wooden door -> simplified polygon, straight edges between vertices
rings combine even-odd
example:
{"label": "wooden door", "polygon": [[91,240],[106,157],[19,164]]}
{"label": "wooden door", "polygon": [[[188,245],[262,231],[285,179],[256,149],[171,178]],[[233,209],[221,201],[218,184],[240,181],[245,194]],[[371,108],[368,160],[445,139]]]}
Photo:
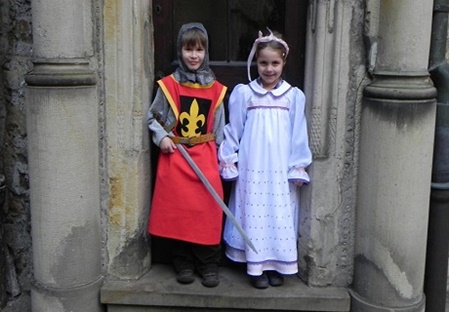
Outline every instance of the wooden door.
{"label": "wooden door", "polygon": [[[254,41],[257,37],[259,29],[267,35],[267,27],[282,34],[284,39],[289,45],[290,51],[284,73],[284,78],[291,84],[302,89],[304,73],[305,36],[306,32],[307,0],[153,0],[153,19],[155,48],[154,53],[156,77],[155,81],[173,72],[177,65],[176,43],[179,29],[183,24],[191,22],[201,22],[209,33],[210,65],[218,80],[229,88],[224,103],[226,109],[227,97],[237,83],[248,83],[246,62]],[[152,237],[152,254],[153,262],[170,262],[170,255],[171,241]],[[153,173],[156,168],[158,148],[152,148]],[[225,202],[229,193],[230,184],[224,182]],[[257,75],[253,65],[252,76],[253,80]]]}
{"label": "wooden door", "polygon": [[[260,29],[266,35],[267,27],[282,34],[285,41],[289,44],[290,52],[285,70],[285,79],[291,84],[302,88],[303,82],[306,21],[307,13],[307,0],[153,0],[153,14],[155,49],[155,68],[156,78],[160,78],[172,72],[176,67],[177,58],[176,53],[176,44],[178,32],[181,25],[190,22],[199,22],[203,24],[209,33],[210,59],[210,64],[219,81],[228,86],[230,92],[237,83],[247,83],[246,62],[253,43]],[[256,79],[256,72],[251,76]]]}

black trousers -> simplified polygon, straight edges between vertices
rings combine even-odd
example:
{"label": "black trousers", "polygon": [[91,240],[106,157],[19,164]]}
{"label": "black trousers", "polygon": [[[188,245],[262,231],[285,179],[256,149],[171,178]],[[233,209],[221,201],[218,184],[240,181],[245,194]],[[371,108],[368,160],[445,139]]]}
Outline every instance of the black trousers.
{"label": "black trousers", "polygon": [[196,270],[201,275],[210,272],[218,272],[218,266],[221,259],[221,245],[206,245],[196,244],[188,242],[176,240],[173,245],[172,251],[173,263],[175,269],[178,273],[187,269]]}

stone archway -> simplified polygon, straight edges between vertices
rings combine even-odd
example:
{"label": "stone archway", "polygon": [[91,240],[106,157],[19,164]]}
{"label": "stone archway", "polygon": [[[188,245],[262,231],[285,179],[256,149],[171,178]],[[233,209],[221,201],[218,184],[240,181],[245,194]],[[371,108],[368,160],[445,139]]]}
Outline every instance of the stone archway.
{"label": "stone archway", "polygon": [[[301,275],[312,285],[329,285],[348,286],[352,275],[352,258],[357,152],[357,127],[358,109],[365,72],[363,54],[363,30],[353,26],[358,23],[363,24],[364,8],[358,1],[311,1],[308,10],[305,92],[308,99],[308,114],[311,144],[316,159],[310,170],[314,181],[302,194],[303,210],[301,214],[300,263]],[[107,156],[105,164],[108,174],[105,184],[109,198],[103,202],[107,211],[107,227],[108,231],[107,252],[109,260],[108,273],[123,278],[137,278],[149,268],[149,258],[145,245],[145,227],[149,201],[149,180],[150,174],[148,137],[145,122],[145,112],[150,99],[153,71],[152,25],[150,18],[152,9],[150,1],[133,1],[129,2],[108,1],[104,9],[104,68],[105,76],[104,95],[107,144],[105,149]],[[348,73],[349,68],[353,69],[355,75]]]}

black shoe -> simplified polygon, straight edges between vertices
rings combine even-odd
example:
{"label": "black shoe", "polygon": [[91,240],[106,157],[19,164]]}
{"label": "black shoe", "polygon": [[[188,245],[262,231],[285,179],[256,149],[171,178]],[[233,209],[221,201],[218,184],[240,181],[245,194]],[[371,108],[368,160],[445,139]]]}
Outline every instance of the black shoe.
{"label": "black shoe", "polygon": [[194,274],[193,270],[189,269],[184,269],[186,270],[183,270],[178,273],[176,278],[178,283],[185,284],[189,284],[193,282],[195,278],[194,279]]}
{"label": "black shoe", "polygon": [[208,272],[202,275],[202,285],[206,287],[215,287],[219,285],[219,276],[217,272]]}
{"label": "black shoe", "polygon": [[266,274],[264,272],[262,275],[258,276],[251,276],[251,284],[256,288],[260,289],[264,289],[269,287],[269,281]]}
{"label": "black shoe", "polygon": [[284,281],[284,277],[279,273],[276,271],[267,271],[267,275],[269,284],[272,286],[279,286],[283,285]]}

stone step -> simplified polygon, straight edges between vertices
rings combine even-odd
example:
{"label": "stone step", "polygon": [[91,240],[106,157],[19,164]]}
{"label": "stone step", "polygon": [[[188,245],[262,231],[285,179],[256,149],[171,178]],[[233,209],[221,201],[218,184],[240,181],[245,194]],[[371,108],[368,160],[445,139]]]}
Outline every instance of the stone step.
{"label": "stone step", "polygon": [[244,272],[234,267],[220,267],[220,285],[214,288],[207,288],[201,285],[199,276],[194,283],[187,285],[182,285],[176,282],[174,272],[171,266],[156,263],[148,273],[138,280],[134,281],[116,280],[107,277],[101,290],[101,302],[107,306],[109,312],[148,312],[163,311],[167,312],[190,311],[207,311],[220,312],[237,311],[241,312],[264,311],[329,311],[342,312],[350,310],[350,297],[347,289],[331,287],[317,288],[307,287],[296,275],[286,277],[284,285],[279,287],[271,287],[262,290],[253,288]]}

